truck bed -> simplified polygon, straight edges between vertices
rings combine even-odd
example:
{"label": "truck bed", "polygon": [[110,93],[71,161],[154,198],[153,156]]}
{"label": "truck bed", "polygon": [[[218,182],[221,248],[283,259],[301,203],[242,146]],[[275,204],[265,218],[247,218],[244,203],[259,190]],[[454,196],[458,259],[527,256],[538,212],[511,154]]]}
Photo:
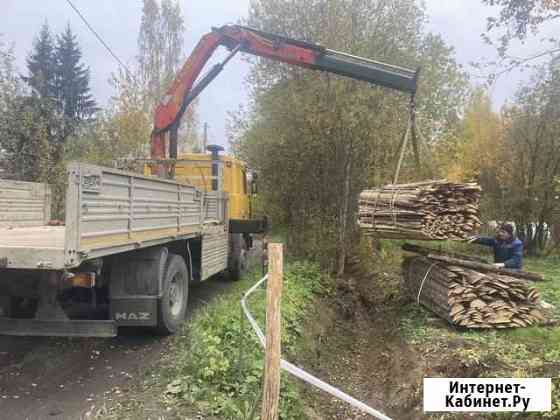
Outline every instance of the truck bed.
{"label": "truck bed", "polygon": [[[58,270],[76,267],[86,260],[201,235],[209,226],[224,225],[227,197],[217,192],[203,193],[192,186],[153,177],[146,177],[134,173],[80,163],[71,163],[68,168],[69,179],[66,195],[65,226],[45,226],[47,220],[42,221],[43,226],[22,226],[16,218],[17,212],[25,212],[30,202],[20,189],[17,198],[10,198],[13,194],[7,186],[8,182],[0,180],[0,197],[4,199],[6,211],[0,205],[0,218],[4,223],[0,225],[0,268],[39,269],[49,269]],[[16,200],[18,211],[14,211]]]}
{"label": "truck bed", "polygon": [[0,266],[20,268],[33,268],[46,269],[64,266],[64,250],[65,230],[64,226],[33,226],[31,227],[18,227],[10,228],[0,227],[0,260]]}
{"label": "truck bed", "polygon": [[22,248],[49,249],[58,250],[64,253],[64,238],[65,230],[64,226],[37,226],[33,227],[27,227],[5,228],[0,227],[0,241],[2,246],[8,248]]}

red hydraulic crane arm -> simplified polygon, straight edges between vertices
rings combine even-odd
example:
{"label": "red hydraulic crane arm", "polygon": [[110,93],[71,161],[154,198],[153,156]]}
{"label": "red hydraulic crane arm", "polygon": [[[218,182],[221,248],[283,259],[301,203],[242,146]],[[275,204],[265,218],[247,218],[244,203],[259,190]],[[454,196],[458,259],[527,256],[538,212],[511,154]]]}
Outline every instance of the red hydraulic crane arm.
{"label": "red hydraulic crane arm", "polygon": [[[169,150],[168,158],[177,158],[177,132],[180,119],[188,106],[196,97],[221,71],[226,63],[239,51],[302,67],[330,72],[394,89],[414,95],[416,89],[417,71],[378,62],[327,49],[317,45],[280,36],[237,25],[227,25],[220,28],[215,28],[209,33],[203,36],[183,66],[155,112],[154,130],[152,134],[151,145],[152,159],[166,159],[166,149]],[[203,68],[218,46],[224,46],[231,52],[222,63],[217,64],[194,85]],[[165,136],[169,133],[168,140]]]}

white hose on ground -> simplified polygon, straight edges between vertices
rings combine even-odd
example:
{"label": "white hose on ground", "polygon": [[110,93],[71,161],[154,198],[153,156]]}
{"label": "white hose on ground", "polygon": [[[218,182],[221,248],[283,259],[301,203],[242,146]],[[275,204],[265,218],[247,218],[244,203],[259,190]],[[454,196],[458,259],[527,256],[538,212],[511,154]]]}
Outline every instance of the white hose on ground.
{"label": "white hose on ground", "polygon": [[[281,358],[281,368],[304,381],[346,402],[356,408],[380,420],[393,420],[379,411],[372,408],[360,401],[327,383],[312,375],[302,369]],[[261,285],[268,279],[268,273],[250,288],[243,296],[241,300],[241,304],[244,312],[259,340],[263,348],[265,348],[265,336],[254,318],[250,312],[247,305],[247,298]]]}

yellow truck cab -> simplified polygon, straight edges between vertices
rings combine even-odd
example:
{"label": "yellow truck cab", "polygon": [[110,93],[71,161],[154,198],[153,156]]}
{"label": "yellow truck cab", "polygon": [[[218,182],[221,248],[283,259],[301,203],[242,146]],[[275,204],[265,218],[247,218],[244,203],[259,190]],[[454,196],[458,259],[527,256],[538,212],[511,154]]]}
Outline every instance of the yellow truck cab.
{"label": "yellow truck cab", "polygon": [[[256,193],[256,174],[249,171],[245,163],[233,157],[221,154],[224,149],[217,145],[208,145],[207,150],[211,153],[189,153],[178,155],[173,164],[172,178],[181,183],[192,185],[204,192],[222,191],[228,194],[227,206],[228,228],[230,239],[229,262],[229,270],[236,279],[244,269],[246,264],[245,253],[253,244],[252,234],[263,233],[267,230],[267,218],[256,219],[252,213],[251,202],[251,195]],[[148,163],[144,169],[145,175],[151,175],[151,167]]]}
{"label": "yellow truck cab", "polygon": [[[248,220],[251,218],[250,209],[250,202],[251,186],[248,171],[245,163],[233,157],[225,155],[220,155],[222,173],[221,188],[216,188],[228,193],[229,198],[228,205],[228,215],[230,220]],[[193,185],[204,191],[210,192],[214,190],[212,183],[214,181],[212,173],[212,155],[199,153],[180,154],[175,169],[175,179],[179,182]]]}

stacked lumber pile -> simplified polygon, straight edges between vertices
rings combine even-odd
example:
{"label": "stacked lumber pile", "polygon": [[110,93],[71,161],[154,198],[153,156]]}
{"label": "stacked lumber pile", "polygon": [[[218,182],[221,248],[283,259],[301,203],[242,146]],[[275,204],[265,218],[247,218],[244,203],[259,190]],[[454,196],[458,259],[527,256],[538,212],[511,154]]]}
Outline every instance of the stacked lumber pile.
{"label": "stacked lumber pile", "polygon": [[449,322],[458,326],[470,328],[499,328],[522,327],[543,323],[547,321],[539,301],[539,292],[524,280],[507,275],[490,272],[483,272],[423,256],[405,257],[402,267],[403,284],[407,293],[415,300]]}
{"label": "stacked lumber pile", "polygon": [[479,217],[480,185],[473,183],[459,184],[441,180],[407,184],[388,185],[380,189],[366,190],[362,191],[359,198],[359,208],[358,223],[365,233],[379,237],[397,239],[439,240],[452,239],[465,239],[474,235],[481,225]]}

